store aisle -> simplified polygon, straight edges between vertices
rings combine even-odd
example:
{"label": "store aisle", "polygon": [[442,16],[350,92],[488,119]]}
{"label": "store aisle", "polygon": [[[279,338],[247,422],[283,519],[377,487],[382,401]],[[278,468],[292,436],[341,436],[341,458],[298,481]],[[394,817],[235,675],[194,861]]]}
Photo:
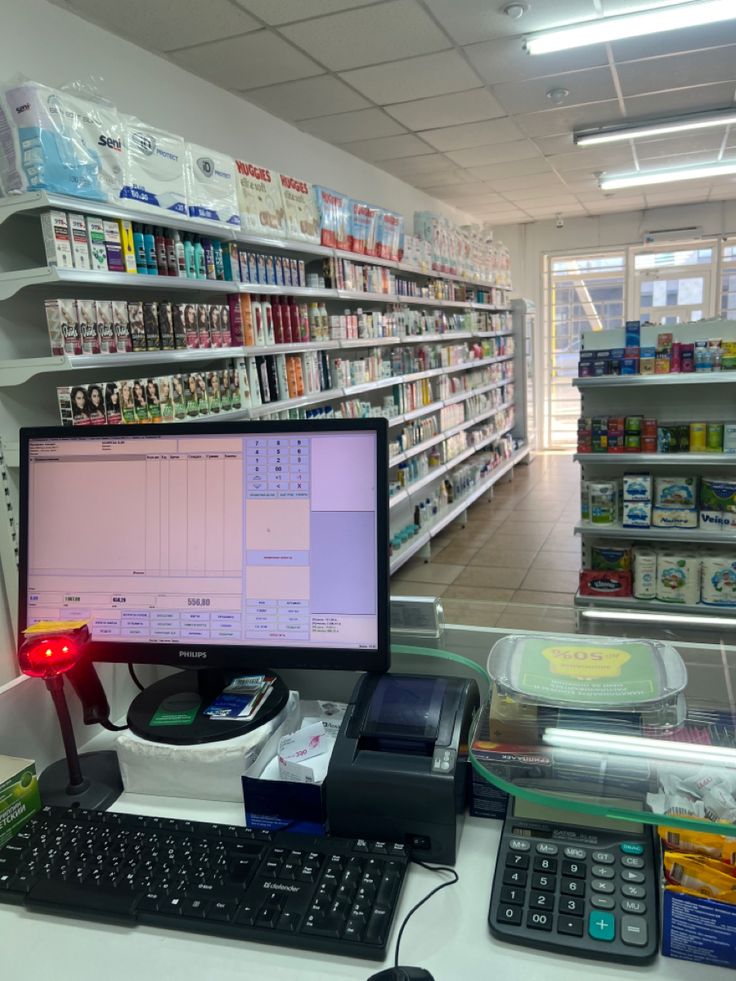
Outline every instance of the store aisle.
{"label": "store aisle", "polygon": [[391,595],[436,595],[442,598],[447,622],[529,629],[574,631],[573,599],[578,579],[580,544],[572,529],[579,518],[579,468],[568,454],[536,453],[532,465],[515,467],[513,479],[497,484],[492,502],[482,499],[469,509],[467,527],[454,523],[433,540],[430,562],[413,557],[391,579]]}

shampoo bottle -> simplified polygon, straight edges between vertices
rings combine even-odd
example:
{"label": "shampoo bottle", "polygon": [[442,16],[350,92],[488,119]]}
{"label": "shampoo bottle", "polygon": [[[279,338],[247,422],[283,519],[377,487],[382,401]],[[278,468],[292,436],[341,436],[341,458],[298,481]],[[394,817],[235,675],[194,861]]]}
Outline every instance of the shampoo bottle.
{"label": "shampoo bottle", "polygon": [[158,274],[162,276],[168,276],[168,271],[166,243],[163,231],[160,227],[156,227],[155,232],[155,245]]}
{"label": "shampoo bottle", "polygon": [[148,269],[146,251],[145,239],[142,226],[138,223],[133,223],[133,239],[137,273],[140,274],[148,274]]}
{"label": "shampoo bottle", "polygon": [[187,278],[197,279],[194,243],[188,235],[183,242],[183,246],[185,266],[185,273]]}
{"label": "shampoo bottle", "polygon": [[225,279],[223,254],[222,245],[219,240],[213,240],[212,244],[214,260],[215,278],[222,281]]}
{"label": "shampoo bottle", "polygon": [[179,277],[184,277],[188,276],[184,244],[178,231],[174,231],[173,235],[176,260],[177,273]]}
{"label": "shampoo bottle", "polygon": [[144,237],[146,260],[147,269],[149,275],[158,275],[158,268],[156,254],[156,242],[152,226],[145,226]]}
{"label": "shampoo bottle", "polygon": [[195,236],[194,244],[195,266],[197,279],[206,279],[207,277],[205,262],[205,253],[200,236]]}
{"label": "shampoo bottle", "polygon": [[212,240],[205,238],[202,241],[204,252],[204,257],[206,274],[206,278],[210,280],[216,279],[214,258],[213,245]]}

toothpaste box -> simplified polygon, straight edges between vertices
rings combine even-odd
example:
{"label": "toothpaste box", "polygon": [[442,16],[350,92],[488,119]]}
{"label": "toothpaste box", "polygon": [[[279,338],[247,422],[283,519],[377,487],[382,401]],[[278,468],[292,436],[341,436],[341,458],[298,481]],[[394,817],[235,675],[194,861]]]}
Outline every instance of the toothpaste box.
{"label": "toothpaste box", "polygon": [[0,847],[10,840],[41,807],[41,803],[35,765],[31,760],[0,755]]}
{"label": "toothpaste box", "polygon": [[77,269],[88,270],[92,268],[88,241],[87,236],[87,228],[84,214],[68,213],[67,217],[68,219],[70,238],[72,247],[74,266]]}
{"label": "toothpaste box", "polygon": [[65,268],[74,268],[73,253],[68,220],[65,211],[51,210],[41,214],[41,226],[48,265],[52,267]]}
{"label": "toothpaste box", "polygon": [[125,272],[125,264],[122,245],[121,231],[119,223],[114,220],[104,220],[103,225],[107,266],[109,271],[118,272]]}
{"label": "toothpaste box", "polygon": [[131,274],[137,274],[132,222],[122,219],[119,223],[122,249],[125,272]]}
{"label": "toothpaste box", "polygon": [[91,269],[99,271],[108,271],[107,254],[105,243],[105,231],[103,219],[92,216],[88,216],[86,220],[88,245],[90,254],[91,264]]}

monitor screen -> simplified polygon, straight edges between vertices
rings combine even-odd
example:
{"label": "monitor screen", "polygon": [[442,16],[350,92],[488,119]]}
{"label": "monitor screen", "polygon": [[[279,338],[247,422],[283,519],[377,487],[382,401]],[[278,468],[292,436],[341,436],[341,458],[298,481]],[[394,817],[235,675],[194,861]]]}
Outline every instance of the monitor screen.
{"label": "monitor screen", "polygon": [[170,425],[130,432],[130,428],[26,430],[21,433],[21,483],[20,627],[42,620],[89,620],[93,659],[239,668],[257,665],[384,670],[388,665],[388,587],[386,429],[384,421],[353,421]]}

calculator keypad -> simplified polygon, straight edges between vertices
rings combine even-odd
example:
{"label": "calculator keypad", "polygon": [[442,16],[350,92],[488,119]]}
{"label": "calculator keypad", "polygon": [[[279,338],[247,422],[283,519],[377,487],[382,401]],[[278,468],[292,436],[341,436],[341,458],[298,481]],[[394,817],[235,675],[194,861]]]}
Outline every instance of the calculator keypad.
{"label": "calculator keypad", "polygon": [[534,841],[516,837],[502,840],[498,871],[503,880],[500,889],[494,888],[495,903],[491,907],[490,925],[501,928],[499,935],[508,940],[534,945],[534,936],[549,949],[558,949],[586,956],[635,961],[653,956],[656,926],[654,911],[654,881],[648,881],[647,866],[651,872],[651,858],[647,859],[644,845],[637,842],[619,842],[607,848],[557,844],[551,841]]}

